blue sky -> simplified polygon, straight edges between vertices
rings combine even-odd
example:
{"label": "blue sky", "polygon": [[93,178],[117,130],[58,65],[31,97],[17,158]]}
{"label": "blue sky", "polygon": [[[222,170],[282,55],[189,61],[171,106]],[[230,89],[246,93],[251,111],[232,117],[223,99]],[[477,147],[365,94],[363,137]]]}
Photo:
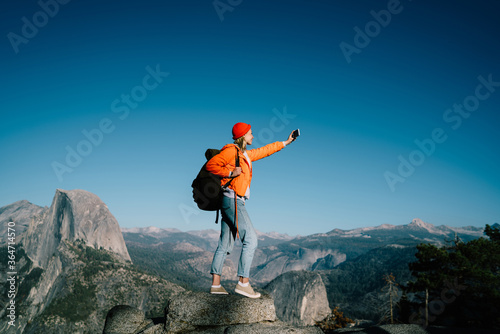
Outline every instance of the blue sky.
{"label": "blue sky", "polygon": [[407,224],[415,217],[436,225],[482,226],[500,221],[499,132],[500,82],[498,1],[300,1],[96,1],[20,1],[0,4],[2,40],[0,150],[0,207],[24,198],[38,205],[50,205],[56,189],[84,189],[99,195],[123,227],[154,226],[187,230],[214,228],[215,213],[196,210],[189,186],[204,161],[204,151],[231,142],[231,127],[236,122],[251,123],[255,137],[255,147],[286,138],[291,131],[299,127],[303,136],[279,153],[255,163],[252,196],[246,205],[256,229],[300,235],[384,224]]}

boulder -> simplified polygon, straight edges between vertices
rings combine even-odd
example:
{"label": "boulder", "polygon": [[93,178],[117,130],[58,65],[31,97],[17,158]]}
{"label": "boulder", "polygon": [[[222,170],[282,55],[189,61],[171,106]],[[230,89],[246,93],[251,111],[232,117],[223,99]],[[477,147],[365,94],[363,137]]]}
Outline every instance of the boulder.
{"label": "boulder", "polygon": [[276,321],[275,307],[273,299],[269,295],[264,295],[260,298],[256,299],[247,298],[239,295],[213,295],[201,292],[187,291],[179,294],[169,301],[165,309],[166,323],[166,329],[173,332],[185,330],[193,330],[198,327],[207,326],[221,326],[241,324],[249,324],[267,321]]}
{"label": "boulder", "polygon": [[136,333],[138,329],[142,327],[145,321],[145,316],[144,312],[140,310],[127,305],[119,305],[114,307],[109,311],[107,315],[104,329],[103,334],[127,334]]}
{"label": "boulder", "polygon": [[268,284],[265,289],[269,292],[274,299],[277,317],[283,321],[294,325],[303,326],[308,326],[315,325],[316,322],[322,320],[331,313],[328,302],[326,289],[319,273],[306,271],[291,271],[281,275]]}

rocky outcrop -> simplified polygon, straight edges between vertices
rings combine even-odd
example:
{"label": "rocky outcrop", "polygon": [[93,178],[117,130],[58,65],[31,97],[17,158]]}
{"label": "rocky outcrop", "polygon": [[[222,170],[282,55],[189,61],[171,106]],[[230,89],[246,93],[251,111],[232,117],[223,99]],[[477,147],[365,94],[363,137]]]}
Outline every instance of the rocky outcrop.
{"label": "rocky outcrop", "polygon": [[280,320],[296,325],[313,325],[318,321],[322,320],[331,313],[329,306],[326,289],[321,277],[318,272],[298,271],[292,271],[281,275],[267,285],[265,289],[269,292],[274,299],[277,315]]}
{"label": "rocky outcrop", "polygon": [[143,331],[149,327],[150,322],[146,321],[144,312],[140,310],[127,305],[119,305],[114,307],[109,311],[107,315],[104,329],[104,333],[135,333],[139,331]]}
{"label": "rocky outcrop", "polygon": [[319,334],[323,332],[317,327],[299,327],[284,323],[276,319],[274,301],[268,294],[258,299],[251,299],[237,295],[212,295],[207,293],[186,291],[175,296],[169,300],[165,309],[165,318],[157,319],[146,319],[141,311],[125,305],[119,305],[110,310],[107,316],[103,334],[163,334],[186,333],[225,334],[223,333],[244,334],[258,333],[263,334],[281,334],[285,333],[306,334]]}
{"label": "rocky outcrop", "polygon": [[227,295],[223,297],[206,293],[186,292],[174,299],[170,300],[165,310],[166,316],[166,327],[173,331],[194,330],[198,327],[205,326],[214,326],[242,324],[247,324],[268,321],[276,321],[275,309],[273,300],[268,295],[254,300],[236,295]]}
{"label": "rocky outcrop", "polygon": [[74,190],[68,191],[57,189],[51,206],[42,217],[36,217],[27,230],[22,242],[26,252],[36,266],[46,268],[51,258],[56,252],[62,241],[66,240],[72,242],[78,240],[83,240],[87,246],[97,249],[102,248],[112,252],[124,261],[131,261],[118,222],[98,196],[83,190]]}
{"label": "rocky outcrop", "polygon": [[[2,231],[7,231],[8,224],[11,220],[14,224],[13,227],[15,231],[16,237],[19,238],[27,229],[30,223],[33,219],[33,217],[39,216],[43,214],[43,212],[48,210],[47,206],[44,208],[37,205],[33,204],[26,200],[21,200],[23,201],[18,201],[0,208],[0,226],[2,229]],[[0,246],[6,243],[7,233],[0,233]]]}

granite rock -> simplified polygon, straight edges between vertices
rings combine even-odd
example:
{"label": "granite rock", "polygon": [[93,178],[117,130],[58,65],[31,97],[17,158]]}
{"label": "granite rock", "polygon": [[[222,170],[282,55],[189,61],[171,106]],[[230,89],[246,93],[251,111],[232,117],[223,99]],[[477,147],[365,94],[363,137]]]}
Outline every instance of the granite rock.
{"label": "granite rock", "polygon": [[70,241],[83,240],[87,246],[97,249],[105,249],[115,254],[118,258],[125,262],[131,262],[118,222],[98,196],[84,190],[67,190],[57,189],[51,207],[44,212],[43,216],[36,217],[23,235],[23,243],[26,253],[31,259],[35,265],[45,269],[63,241]]}
{"label": "granite rock", "polygon": [[125,334],[134,333],[141,327],[145,320],[145,315],[143,311],[137,309],[127,305],[119,305],[114,307],[109,311],[107,315],[104,329],[103,334]]}
{"label": "granite rock", "polygon": [[165,310],[166,320],[166,328],[170,331],[193,330],[200,326],[217,326],[256,323],[266,321],[276,321],[275,307],[273,299],[269,295],[264,295],[260,298],[256,299],[252,299],[237,295],[213,295],[201,292],[186,291],[176,296],[168,302]]}
{"label": "granite rock", "polygon": [[292,271],[281,275],[272,281],[266,288],[274,299],[275,303],[277,317],[281,320],[299,326],[308,326],[315,325],[316,322],[322,320],[332,312],[329,306],[326,289],[321,277],[319,273],[306,271]]}

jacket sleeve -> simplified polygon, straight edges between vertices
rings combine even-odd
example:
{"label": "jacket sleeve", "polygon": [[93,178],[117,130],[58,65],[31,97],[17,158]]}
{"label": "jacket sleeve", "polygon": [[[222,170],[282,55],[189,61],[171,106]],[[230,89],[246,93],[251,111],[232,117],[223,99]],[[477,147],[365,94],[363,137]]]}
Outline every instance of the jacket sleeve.
{"label": "jacket sleeve", "polygon": [[255,161],[264,158],[273,154],[279,151],[285,147],[284,143],[282,141],[278,141],[264,146],[256,149],[254,149],[247,151],[247,153],[249,157],[252,161]]}
{"label": "jacket sleeve", "polygon": [[225,178],[229,177],[230,172],[235,169],[235,151],[231,149],[223,149],[220,153],[216,155],[212,158],[206,163],[206,170],[215,175]]}

